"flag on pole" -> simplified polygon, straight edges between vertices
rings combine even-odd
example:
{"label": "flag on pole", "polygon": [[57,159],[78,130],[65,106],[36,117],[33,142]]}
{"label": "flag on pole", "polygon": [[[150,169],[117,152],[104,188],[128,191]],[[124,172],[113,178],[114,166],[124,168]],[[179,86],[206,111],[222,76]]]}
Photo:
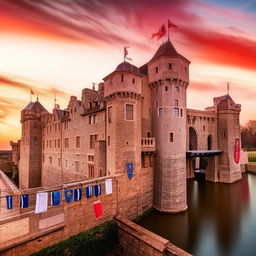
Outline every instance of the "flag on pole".
{"label": "flag on pole", "polygon": [[112,194],[112,179],[106,179],[105,182],[105,186],[106,194],[109,195],[107,194]]}
{"label": "flag on pole", "polygon": [[100,201],[97,201],[93,203],[95,215],[96,219],[100,219],[98,218],[102,217],[103,214],[102,205]]}
{"label": "flag on pole", "polygon": [[100,194],[101,196],[101,185],[96,185],[94,187],[95,191],[95,195],[97,198]]}
{"label": "flag on pole", "polygon": [[164,23],[160,28],[158,32],[157,33],[153,33],[151,39],[154,39],[152,38],[157,37],[158,40],[164,36],[166,35],[166,29]]}
{"label": "flag on pole", "polygon": [[126,49],[130,47],[124,47],[124,62],[127,58],[127,60],[132,61],[132,59],[128,57],[128,50]]}
{"label": "flag on pole", "polygon": [[66,202],[69,203],[73,201],[73,190],[66,190],[65,192],[64,190]]}
{"label": "flag on pole", "polygon": [[30,91],[31,95],[35,95],[34,91],[31,89]]}
{"label": "flag on pole", "polygon": [[12,210],[13,208],[13,196],[9,195],[6,196],[7,206],[7,210]]}
{"label": "flag on pole", "polygon": [[78,189],[74,189],[74,201],[78,201],[81,200],[82,196],[82,189],[80,188]]}
{"label": "flag on pole", "polygon": [[60,109],[60,105],[56,103],[55,104],[55,109]]}
{"label": "flag on pole", "polygon": [[86,188],[86,197],[89,198],[93,196],[93,187],[91,186],[87,187]]}
{"label": "flag on pole", "polygon": [[60,192],[58,191],[54,192],[51,192],[51,205],[54,206],[60,205]]}
{"label": "flag on pole", "polygon": [[178,28],[178,26],[173,23],[168,19],[168,28],[173,28],[171,27],[175,28]]}
{"label": "flag on pole", "polygon": [[47,211],[48,205],[48,193],[46,192],[42,193],[37,193],[36,196],[36,202],[35,213],[41,213]]}
{"label": "flag on pole", "polygon": [[29,202],[29,195],[27,194],[25,195],[21,195],[20,198],[20,207],[23,208],[28,208]]}

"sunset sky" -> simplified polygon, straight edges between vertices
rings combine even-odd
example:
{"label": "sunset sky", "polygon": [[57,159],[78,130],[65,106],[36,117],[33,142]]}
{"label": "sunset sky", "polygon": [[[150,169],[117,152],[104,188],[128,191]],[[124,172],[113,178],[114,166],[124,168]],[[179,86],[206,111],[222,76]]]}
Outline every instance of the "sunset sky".
{"label": "sunset sky", "polygon": [[150,60],[163,40],[151,40],[151,34],[158,31],[159,27],[169,19],[179,27],[171,30],[171,40],[177,51],[191,61],[190,70],[190,85],[188,91],[188,108],[202,109],[212,105],[212,98],[226,93],[226,83],[230,82],[230,96],[238,103],[242,104],[241,120],[242,124],[251,119],[256,119],[256,0],[175,0],[67,0],[0,0],[0,149],[9,149],[9,140],[16,140],[20,138],[20,110],[26,106],[30,99],[30,87],[39,94],[39,100],[50,112],[54,107],[54,94],[58,95],[57,100],[62,109],[66,107],[71,94],[80,98],[82,89],[86,87],[92,88],[92,82],[101,82],[103,77],[112,72],[123,59],[123,46],[129,46],[129,56],[133,59],[132,63],[138,67]]}

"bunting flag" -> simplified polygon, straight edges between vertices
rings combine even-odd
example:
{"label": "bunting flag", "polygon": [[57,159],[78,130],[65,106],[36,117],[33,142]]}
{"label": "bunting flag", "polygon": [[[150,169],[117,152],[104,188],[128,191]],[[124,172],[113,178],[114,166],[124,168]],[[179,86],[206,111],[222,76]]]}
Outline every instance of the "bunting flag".
{"label": "bunting flag", "polygon": [[7,206],[7,210],[12,210],[13,208],[13,196],[9,195],[7,195],[6,198]]}
{"label": "bunting flag", "polygon": [[20,198],[20,207],[23,208],[28,208],[29,202],[29,195],[25,194],[27,195],[21,195]]}
{"label": "bunting flag", "polygon": [[89,198],[93,196],[93,187],[91,186],[87,187],[86,188],[86,197]]}
{"label": "bunting flag", "polygon": [[112,194],[112,179],[106,179],[105,182],[105,186],[106,194],[109,195],[107,194]]}
{"label": "bunting flag", "polygon": [[46,192],[42,193],[37,193],[36,196],[36,202],[35,213],[41,213],[47,211],[48,205],[48,193]]}
{"label": "bunting flag", "polygon": [[166,35],[166,29],[164,23],[160,28],[158,32],[157,33],[153,33],[151,39],[154,39],[152,38],[157,37],[158,40],[164,36]]}
{"label": "bunting flag", "polygon": [[60,205],[60,192],[56,191],[58,192],[51,192],[51,205],[54,206]]}
{"label": "bunting flag", "polygon": [[171,22],[170,21],[168,18],[168,28],[178,28],[178,26]]}
{"label": "bunting flag", "polygon": [[66,190],[65,192],[64,190],[66,202],[69,203],[73,201],[73,190]]}
{"label": "bunting flag", "polygon": [[95,192],[95,196],[98,197],[100,194],[101,196],[101,185],[95,185],[94,188]]}
{"label": "bunting flag", "polygon": [[100,219],[98,218],[102,217],[103,213],[102,207],[102,203],[99,201],[97,201],[93,203],[94,209],[94,211],[96,219]]}
{"label": "bunting flag", "polygon": [[80,188],[78,189],[74,189],[74,201],[78,201],[81,200],[82,196],[82,189]]}

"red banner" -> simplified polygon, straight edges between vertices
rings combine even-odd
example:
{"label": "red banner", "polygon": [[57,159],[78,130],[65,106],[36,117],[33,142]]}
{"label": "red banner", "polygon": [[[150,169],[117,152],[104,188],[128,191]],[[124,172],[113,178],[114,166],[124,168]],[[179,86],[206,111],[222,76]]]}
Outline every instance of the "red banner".
{"label": "red banner", "polygon": [[238,164],[240,160],[240,141],[237,137],[235,140],[235,150],[234,155],[235,163]]}
{"label": "red banner", "polygon": [[97,201],[93,203],[96,220],[97,219],[99,218],[102,217],[103,212],[102,209],[102,205],[100,201]]}

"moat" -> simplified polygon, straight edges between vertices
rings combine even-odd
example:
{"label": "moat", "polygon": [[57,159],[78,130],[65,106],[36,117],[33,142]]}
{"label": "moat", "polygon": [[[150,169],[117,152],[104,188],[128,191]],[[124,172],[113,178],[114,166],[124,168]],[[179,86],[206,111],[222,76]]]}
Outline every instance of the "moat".
{"label": "moat", "polygon": [[140,225],[169,240],[170,242],[196,256],[245,256],[256,255],[256,175],[248,174],[244,174],[242,180],[231,185],[227,184],[214,183],[203,180],[189,180],[187,185],[188,205],[188,211],[180,214],[172,215],[162,214],[154,211],[141,222]]}

